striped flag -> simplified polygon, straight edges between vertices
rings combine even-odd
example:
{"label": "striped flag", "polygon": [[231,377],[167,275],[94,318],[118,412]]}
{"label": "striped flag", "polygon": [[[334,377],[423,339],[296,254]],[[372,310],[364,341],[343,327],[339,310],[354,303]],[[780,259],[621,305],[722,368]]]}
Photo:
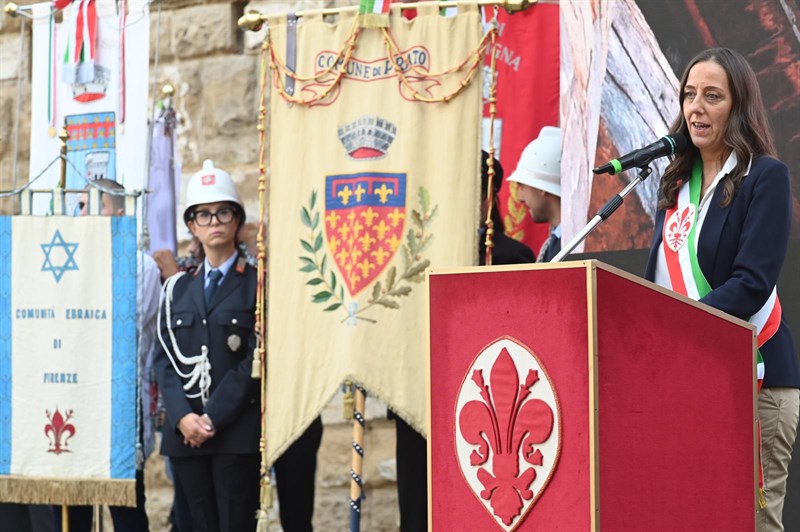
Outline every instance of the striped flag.
{"label": "striped flag", "polygon": [[175,145],[176,116],[172,107],[165,107],[156,121],[152,124],[152,133],[149,182],[148,187],[150,193],[145,197],[147,225],[150,237],[149,251],[169,249],[174,255],[177,251],[176,222],[176,199],[179,195],[180,181],[180,163]]}
{"label": "striped flag", "polygon": [[389,27],[389,15],[390,5],[393,0],[361,0],[359,7],[358,22],[360,27]]}

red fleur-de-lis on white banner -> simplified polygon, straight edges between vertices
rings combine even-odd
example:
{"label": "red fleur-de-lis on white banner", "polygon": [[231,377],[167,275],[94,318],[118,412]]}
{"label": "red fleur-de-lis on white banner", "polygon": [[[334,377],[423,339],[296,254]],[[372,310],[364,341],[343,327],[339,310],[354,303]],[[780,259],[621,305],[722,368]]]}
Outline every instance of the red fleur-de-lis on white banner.
{"label": "red fleur-de-lis on white banner", "polygon": [[46,424],[44,428],[45,435],[48,437],[50,445],[48,451],[57,455],[66,452],[71,452],[68,448],[68,440],[73,437],[77,429],[69,421],[73,414],[73,409],[66,411],[66,416],[63,416],[57,408],[51,416],[50,410],[46,410],[46,415],[50,423]]}

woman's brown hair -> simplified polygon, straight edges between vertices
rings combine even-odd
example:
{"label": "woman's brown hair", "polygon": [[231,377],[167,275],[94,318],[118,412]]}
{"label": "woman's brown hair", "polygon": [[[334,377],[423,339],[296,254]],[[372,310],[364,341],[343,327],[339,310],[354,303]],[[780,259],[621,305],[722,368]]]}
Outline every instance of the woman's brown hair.
{"label": "woman's brown hair", "polygon": [[726,73],[732,94],[732,108],[723,136],[725,146],[736,153],[737,163],[727,179],[721,181],[723,192],[721,206],[727,206],[732,201],[734,193],[743,178],[751,157],[763,155],[775,156],[775,152],[772,135],[756,76],[752,68],[742,55],[728,48],[713,48],[701,52],[689,62],[681,78],[679,96],[680,110],[670,129],[670,133],[683,133],[689,142],[686,150],[676,156],[666,169],[661,181],[658,209],[668,209],[675,205],[681,182],[689,178],[694,162],[699,156],[699,150],[692,144],[683,110],[685,88],[690,70],[698,63],[711,61],[721,66]]}

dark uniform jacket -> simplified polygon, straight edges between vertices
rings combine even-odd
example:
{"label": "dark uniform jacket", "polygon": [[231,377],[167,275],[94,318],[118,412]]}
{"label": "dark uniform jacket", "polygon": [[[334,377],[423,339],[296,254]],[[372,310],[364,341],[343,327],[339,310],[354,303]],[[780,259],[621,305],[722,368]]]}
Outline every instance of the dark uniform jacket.
{"label": "dark uniform jacket", "polygon": [[[535,262],[535,256],[533,252],[529,247],[513,238],[508,236],[500,229],[496,227],[493,237],[492,260],[492,265],[505,265],[512,264],[531,263]],[[484,265],[486,248],[485,239],[485,226],[479,233],[479,265]]]}
{"label": "dark uniform jacket", "polygon": [[[735,192],[733,201],[723,209],[720,204],[724,187],[718,185],[711,200],[697,243],[697,254],[699,265],[712,290],[699,301],[746,321],[764,305],[776,285],[787,251],[792,219],[791,201],[791,187],[787,168],[782,162],[767,156],[753,158],[750,170]],[[784,315],[777,333],[760,348],[765,368],[763,387],[800,387],[800,370],[793,340]],[[665,212],[659,209],[656,216],[655,230],[645,276],[649,280],[654,281],[658,250],[662,241]]]}
{"label": "dark uniform jacket", "polygon": [[[198,269],[183,276],[174,286],[171,313],[171,326],[183,355],[189,357],[200,355],[203,344],[207,346],[211,369],[211,382],[209,398],[204,409],[201,398],[188,399],[182,387],[185,381],[175,371],[169,357],[160,343],[153,363],[165,406],[167,417],[162,437],[161,453],[168,456],[192,456],[214,454],[243,454],[259,452],[260,422],[259,380],[251,378],[252,357],[255,341],[253,329],[257,283],[257,272],[240,257],[230,269],[217,289],[207,311],[204,301],[204,269],[202,264]],[[183,437],[177,427],[181,418],[191,412],[209,415],[217,432],[199,448],[193,448],[183,443]],[[161,335],[167,346],[172,348],[166,324],[166,302],[162,302],[161,315]],[[192,367],[182,364],[172,355],[183,374],[190,373]],[[195,384],[188,392],[193,395],[199,391]]]}

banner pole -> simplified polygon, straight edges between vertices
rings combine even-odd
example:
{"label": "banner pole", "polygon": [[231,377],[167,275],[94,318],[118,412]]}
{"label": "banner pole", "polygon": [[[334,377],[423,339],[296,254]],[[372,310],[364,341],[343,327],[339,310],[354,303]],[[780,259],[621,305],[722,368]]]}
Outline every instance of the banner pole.
{"label": "banner pole", "polygon": [[61,511],[62,519],[62,532],[69,532],[68,506],[66,505],[62,505],[62,513]]}
{"label": "banner pole", "polygon": [[69,139],[69,135],[65,124],[58,136],[60,140],[60,147],[61,163],[59,188],[63,190],[66,185],[67,161],[67,142]]}
{"label": "banner pole", "polygon": [[350,496],[350,519],[349,532],[358,532],[360,529],[360,520],[362,507],[361,502],[364,498],[362,472],[363,468],[364,446],[363,448],[365,421],[364,414],[366,395],[365,389],[358,384],[355,384],[355,408],[353,412],[353,431],[351,477]]}
{"label": "banner pole", "polygon": [[[480,6],[500,6],[510,13],[514,13],[526,9],[532,5],[536,4],[540,0],[475,0],[474,3]],[[256,11],[251,11],[239,18],[238,23],[239,28],[243,31],[259,31],[268,17]],[[332,8],[312,11],[316,13],[321,12],[322,16],[333,15],[337,15],[343,12],[359,10],[357,5]],[[400,11],[416,9],[421,2],[395,2],[391,4],[391,9]],[[456,7],[464,1],[454,0],[440,1],[438,5],[443,9],[449,7]],[[298,11],[295,16],[300,18],[311,11]]]}
{"label": "banner pole", "polygon": [[488,157],[486,161],[488,169],[486,197],[488,202],[485,224],[487,228],[485,242],[485,265],[492,266],[492,250],[494,246],[494,223],[492,217],[492,210],[499,207],[494,205],[495,192],[493,192],[496,173],[494,166],[495,142],[494,144],[497,94],[496,57],[497,38],[499,25],[497,19],[498,7],[494,5],[492,22],[490,54],[489,115],[489,130]]}
{"label": "banner pole", "polygon": [[269,89],[268,79],[269,67],[269,31],[262,42],[260,61],[260,81],[259,110],[257,130],[259,135],[259,168],[258,187],[259,211],[257,241],[257,290],[255,323],[256,347],[253,353],[251,378],[260,379],[261,432],[259,441],[260,461],[260,475],[259,508],[257,516],[257,532],[266,532],[268,518],[267,513],[272,503],[272,491],[270,469],[267,458],[266,425],[267,421],[266,330],[266,321],[267,303],[266,292],[268,284],[267,274],[266,239],[266,221],[267,211],[266,194],[268,177],[266,160],[269,149],[269,138],[266,133],[268,118],[267,96]]}

